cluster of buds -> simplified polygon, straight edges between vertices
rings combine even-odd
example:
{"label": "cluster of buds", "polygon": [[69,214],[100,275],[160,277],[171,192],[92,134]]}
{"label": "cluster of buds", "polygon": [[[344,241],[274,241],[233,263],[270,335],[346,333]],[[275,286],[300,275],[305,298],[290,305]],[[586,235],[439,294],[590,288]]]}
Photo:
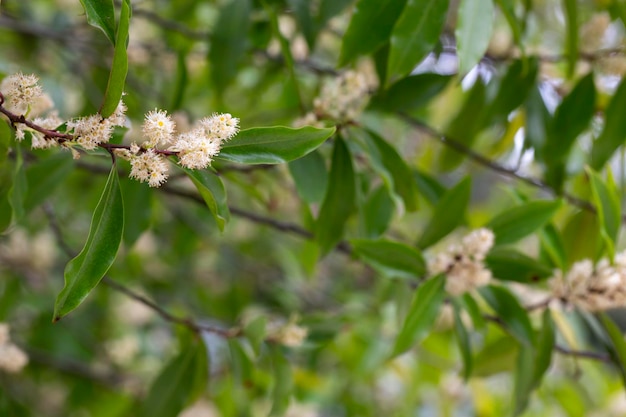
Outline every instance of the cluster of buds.
{"label": "cluster of buds", "polygon": [[103,118],[100,113],[67,121],[65,133],[56,129],[64,123],[55,112],[44,118],[38,116],[53,107],[52,100],[44,94],[36,76],[18,73],[4,78],[0,86],[0,113],[4,114],[16,128],[16,138],[21,141],[26,137],[26,131],[30,133],[33,148],[45,148],[60,145],[71,150],[75,158],[80,157],[76,147],[89,151],[100,147],[130,162],[131,166],[130,177],[155,187],[162,185],[168,179],[168,164],[166,158],[170,156],[177,156],[179,165],[191,169],[203,169],[209,166],[213,159],[220,151],[222,143],[236,135],[239,129],[239,120],[228,114],[216,114],[199,120],[189,131],[176,134],[176,127],[174,121],[165,111],[156,109],[146,114],[142,130],[145,139],[141,145],[109,145],[115,127],[126,125],[126,106],[121,100],[115,111],[109,117]]}
{"label": "cluster of buds", "polygon": [[484,260],[487,254],[493,245],[495,238],[493,232],[488,229],[482,228],[471,232],[462,239],[461,244],[454,244],[449,246],[446,250],[439,253],[429,262],[429,271],[432,276],[442,273],[446,275],[446,291],[453,296],[458,296],[477,287],[488,284],[492,276],[491,271],[485,267]]}
{"label": "cluster of buds", "polygon": [[549,284],[553,297],[565,303],[586,311],[595,312],[626,306],[626,251],[616,255],[613,265],[606,259],[602,259],[594,266],[593,262],[587,259],[574,263],[565,276],[562,271],[557,270],[554,277],[550,279]]}
{"label": "cluster of buds", "polygon": [[9,335],[9,326],[5,323],[0,323],[0,369],[9,373],[18,373],[28,364],[28,357],[24,351],[23,351],[17,346],[11,342]]}
{"label": "cluster of buds", "polygon": [[354,71],[348,71],[325,83],[322,87],[319,96],[315,98],[313,103],[314,111],[306,114],[303,118],[297,120],[294,124],[298,126],[309,125],[318,125],[320,120],[329,119],[338,122],[344,122],[354,120],[358,117],[366,105],[369,98],[370,90],[370,86],[364,74]]}

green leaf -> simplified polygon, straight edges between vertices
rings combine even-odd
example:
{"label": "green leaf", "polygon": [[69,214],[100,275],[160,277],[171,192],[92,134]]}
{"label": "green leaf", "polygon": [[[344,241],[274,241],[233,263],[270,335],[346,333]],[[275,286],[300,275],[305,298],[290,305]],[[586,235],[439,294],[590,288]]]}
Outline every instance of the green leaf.
{"label": "green leaf", "polygon": [[601,322],[610,340],[610,343],[605,342],[614,362],[618,367],[625,384],[626,382],[626,343],[624,339],[624,336],[621,330],[606,313],[601,313],[599,316]]}
{"label": "green leaf", "polygon": [[182,167],[181,168],[194,184],[210,210],[220,230],[223,231],[225,224],[230,220],[230,212],[228,207],[226,191],[220,178],[216,173],[209,169],[201,170],[193,170]]}
{"label": "green leaf", "polygon": [[132,179],[122,179],[120,183],[124,204],[124,213],[125,217],[123,239],[126,246],[131,247],[141,235],[149,227],[152,213],[152,190],[140,182]]}
{"label": "green leaf", "polygon": [[382,239],[378,240],[355,239],[350,241],[353,249],[360,258],[377,270],[390,277],[413,279],[421,277],[426,273],[426,264],[420,251],[413,247],[397,242]]}
{"label": "green leaf", "polygon": [[453,303],[454,311],[454,329],[456,338],[463,361],[463,379],[467,381],[471,375],[473,366],[472,350],[469,335],[461,317],[460,310],[456,303]]}
{"label": "green leaf", "polygon": [[448,8],[449,0],[409,0],[393,29],[390,42],[391,46],[387,74],[390,81],[397,76],[403,76],[411,72],[434,48],[444,27]]}
{"label": "green leaf", "polygon": [[389,195],[387,190],[383,185],[374,190],[363,204],[361,213],[363,221],[364,235],[368,238],[376,238],[384,233],[387,229],[392,218],[394,210],[394,203]]}
{"label": "green leaf", "polygon": [[[371,159],[379,164],[375,164],[383,174],[389,173],[387,177],[382,179],[386,181],[387,186],[402,198],[406,210],[414,212],[417,208],[417,190],[415,182],[410,180],[413,177],[411,171],[396,149],[375,132],[371,130],[367,130],[364,138],[368,145],[369,155]],[[384,170],[380,169],[381,164]]]}
{"label": "green leaf", "polygon": [[93,26],[101,29],[113,45],[116,45],[115,32],[115,17],[114,4],[113,0],[80,0],[86,14],[88,23]]}
{"label": "green leaf", "polygon": [[290,397],[294,387],[294,383],[290,363],[285,357],[280,346],[274,345],[271,349],[271,355],[273,375],[274,384],[272,396],[273,400],[272,408],[270,412],[269,416],[283,416],[289,405]]}
{"label": "green leaf", "polygon": [[556,334],[555,325],[552,319],[550,309],[545,309],[542,315],[542,327],[537,341],[536,354],[534,362],[534,369],[532,381],[533,383],[533,388],[538,388],[551,363],[552,355],[556,341]]}
{"label": "green leaf", "polygon": [[453,301],[463,306],[464,310],[468,313],[472,320],[474,329],[477,330],[483,330],[486,326],[486,321],[481,310],[478,304],[475,300],[470,293],[466,292],[460,297],[458,297]]}
{"label": "green leaf", "polygon": [[319,202],[323,199],[326,192],[326,187],[328,180],[328,173],[326,168],[325,161],[318,151],[313,151],[303,157],[290,162],[288,165],[289,170],[295,183],[298,194],[303,200],[310,204]]}
{"label": "green leaf", "polygon": [[513,415],[516,416],[522,413],[527,408],[532,390],[534,362],[535,358],[535,354],[533,348],[521,346],[518,352],[516,363],[515,376],[513,394],[514,410]]}
{"label": "green leaf", "polygon": [[539,68],[539,60],[535,57],[522,60],[515,60],[508,68],[503,77],[499,80],[497,93],[492,101],[486,114],[487,120],[485,124],[506,123],[508,115],[524,103],[535,85]]}
{"label": "green leaf", "polygon": [[519,341],[523,345],[530,349],[534,344],[536,336],[530,322],[528,314],[515,297],[504,287],[490,285],[478,288],[481,295],[490,306],[494,310],[498,317],[506,326],[507,331]]}
{"label": "green leaf", "polygon": [[105,93],[103,102],[99,111],[102,117],[107,118],[115,111],[123,95],[128,68],[127,44],[130,24],[131,8],[129,0],[123,0],[122,2],[119,22],[117,28],[115,47],[112,65]]}
{"label": "green leaf", "polygon": [[461,0],[458,12],[458,21],[455,33],[457,41],[457,55],[459,62],[459,74],[465,74],[475,66],[482,58],[487,49],[493,31],[494,9],[493,0]]}
{"label": "green leaf", "polygon": [[62,182],[73,169],[75,165],[73,160],[67,153],[57,153],[30,165],[26,170],[27,192],[24,201],[24,208],[27,213],[41,204]]}
{"label": "green leaf", "polygon": [[586,258],[595,260],[599,257],[603,248],[603,241],[601,236],[599,220],[596,214],[585,210],[581,210],[571,215],[571,216],[565,223],[563,231],[563,240],[565,252],[567,255],[567,265]]}
{"label": "green leaf", "polygon": [[114,164],[109,175],[108,179],[99,202],[94,212],[88,237],[84,247],[78,255],[67,264],[64,275],[65,279],[65,286],[56,299],[54,311],[54,321],[56,322],[80,305],[87,296],[100,281],[115,260],[123,234],[124,218],[124,211],[116,165]]}
{"label": "green leaf", "polygon": [[210,68],[210,77],[215,91],[220,97],[227,87],[234,79],[237,73],[237,67],[246,50],[248,28],[251,21],[250,17],[252,9],[250,0],[230,0],[221,10],[215,26],[211,33],[210,46],[208,57]]}
{"label": "green leaf", "polygon": [[407,316],[404,322],[402,329],[397,337],[393,351],[393,357],[403,353],[420,342],[426,337],[434,323],[445,296],[444,286],[445,284],[445,275],[439,275],[422,283],[415,293]]}
{"label": "green leaf", "polygon": [[485,260],[494,277],[500,280],[520,282],[529,284],[537,282],[552,276],[553,270],[552,268],[514,249],[500,247],[496,247],[490,251]]}
{"label": "green leaf", "polygon": [[526,116],[525,131],[525,148],[533,148],[537,161],[544,161],[545,146],[548,140],[548,133],[551,127],[552,121],[552,117],[545,104],[538,85],[536,85],[530,92],[524,107]]}
{"label": "green leaf", "polygon": [[[486,85],[479,76],[467,96],[463,105],[451,122],[445,132],[447,137],[466,146],[466,147],[471,148],[475,141],[479,132],[484,128],[485,112],[488,105],[486,99]],[[449,171],[455,168],[462,162],[466,155],[455,150],[449,147],[444,147],[440,155],[440,165],[443,170]]]}
{"label": "green leaf", "polygon": [[600,232],[607,247],[608,254],[611,261],[613,260],[621,223],[621,198],[611,172],[609,168],[606,182],[594,171],[588,167],[587,172],[590,179],[591,186],[594,204],[597,210],[600,227]]}
{"label": "green leaf", "polygon": [[244,327],[243,333],[247,338],[255,353],[258,355],[260,354],[261,346],[266,336],[266,331],[267,319],[263,316],[259,316],[254,319]]}
{"label": "green leaf", "polygon": [[436,206],[438,202],[448,190],[438,181],[433,177],[425,173],[418,170],[413,170],[413,177],[416,183],[417,188],[419,192],[432,206]]}
{"label": "green leaf", "polygon": [[388,112],[407,112],[422,107],[443,91],[453,77],[452,76],[429,73],[423,73],[414,75],[401,79],[393,84],[386,90],[373,97],[370,103],[370,107],[379,111]]}
{"label": "green leaf", "polygon": [[623,117],[623,109],[626,108],[626,78],[624,78],[616,90],[609,103],[605,111],[605,124],[601,134],[593,143],[590,165],[594,170],[600,170],[610,158],[620,145],[621,146],[626,138],[626,118]]}
{"label": "green leaf", "polygon": [[541,243],[540,248],[542,259],[545,259],[549,261],[551,266],[564,270],[567,262],[567,259],[565,247],[562,236],[558,229],[551,223],[549,223],[541,229],[539,233],[540,243]]}
{"label": "green leaf", "polygon": [[424,249],[432,245],[451,232],[458,226],[464,222],[465,212],[469,203],[471,192],[471,177],[468,176],[463,179],[459,183],[444,194],[436,204],[432,218],[428,223],[417,244],[419,248]]}
{"label": "green leaf", "polygon": [[242,341],[238,339],[231,339],[228,340],[228,344],[230,356],[231,371],[237,383],[242,386],[250,385],[252,383],[253,373],[253,364],[242,346]]}
{"label": "green leaf", "polygon": [[237,136],[223,145],[218,158],[229,161],[247,164],[278,164],[292,161],[302,157],[314,150],[335,133],[335,128],[323,128],[305,127],[297,129],[280,127],[265,127],[253,128],[240,131]]}
{"label": "green leaf", "polygon": [[200,336],[196,338],[169,362],[165,366],[150,387],[147,397],[143,403],[141,416],[148,417],[176,417],[184,408],[195,400],[205,391],[209,379],[207,350]]}
{"label": "green leaf", "polygon": [[478,377],[487,377],[502,372],[508,372],[512,370],[512,367],[516,360],[519,345],[513,338],[506,336],[497,339],[488,343],[474,358],[474,367],[473,376]]}
{"label": "green leaf", "polygon": [[321,207],[317,221],[315,234],[322,256],[329,252],[342,238],[344,226],[354,208],[356,199],[356,184],[351,155],[343,139],[336,137],[327,192]]}
{"label": "green leaf", "polygon": [[12,175],[12,184],[8,192],[7,199],[8,197],[8,202],[12,210],[12,218],[11,220],[13,223],[18,222],[24,217],[25,213],[24,201],[27,193],[28,186],[25,168],[23,164],[23,158],[21,146],[17,145],[15,148],[16,157],[15,158],[15,163]]}
{"label": "green leaf", "polygon": [[578,59],[579,50],[578,27],[578,5],[576,0],[563,0],[566,22],[565,57],[567,58],[568,68],[568,75],[571,77],[574,73]]}
{"label": "green leaf", "polygon": [[339,66],[343,66],[352,61],[357,57],[363,55],[373,52],[379,48],[388,41],[394,26],[404,7],[406,0],[358,0],[353,14],[348,27],[343,37],[339,61]]}
{"label": "green leaf", "polygon": [[558,192],[561,191],[565,177],[567,160],[573,145],[580,134],[587,129],[595,111],[595,99],[596,95],[594,83],[593,74],[589,74],[581,79],[569,95],[565,97],[556,111],[547,139],[544,156],[548,168],[546,174],[546,182]]}
{"label": "green leaf", "polygon": [[530,234],[550,221],[562,204],[562,200],[556,200],[552,201],[534,201],[509,209],[493,218],[485,227],[493,231],[496,237],[496,245],[500,245],[514,242]]}

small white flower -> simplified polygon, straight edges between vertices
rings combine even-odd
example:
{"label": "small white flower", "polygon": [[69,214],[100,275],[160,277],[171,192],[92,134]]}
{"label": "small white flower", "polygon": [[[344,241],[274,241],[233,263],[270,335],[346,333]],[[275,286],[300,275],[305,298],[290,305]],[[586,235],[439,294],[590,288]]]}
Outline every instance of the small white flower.
{"label": "small white flower", "polygon": [[5,99],[4,105],[8,110],[21,115],[28,113],[29,108],[38,99],[43,95],[43,91],[40,85],[38,84],[39,80],[34,74],[26,75],[21,72],[5,77],[0,84],[0,89]]}
{"label": "small white flower", "polygon": [[167,163],[164,157],[153,150],[155,149],[149,149],[144,152],[137,155],[132,156],[130,160],[131,166],[131,171],[129,176],[138,180],[141,182],[148,182],[150,187],[158,187],[166,181],[168,177],[168,168]]}
{"label": "small white flower", "polygon": [[239,119],[233,118],[231,114],[226,113],[224,114],[214,114],[213,116],[201,119],[198,123],[200,127],[204,129],[207,136],[218,139],[222,141],[226,141],[236,135],[238,131]]}
{"label": "small white flower", "polygon": [[175,130],[175,124],[169,115],[164,110],[155,110],[151,111],[146,114],[143,126],[143,133],[148,140],[144,144],[144,146],[151,147],[157,146],[161,144],[166,144],[170,141]]}
{"label": "small white flower", "polygon": [[66,122],[68,129],[73,130],[77,143],[87,150],[92,150],[102,143],[106,143],[109,141],[113,131],[113,126],[105,121],[99,114],[95,114]]}
{"label": "small white flower", "polygon": [[120,100],[117,107],[113,114],[112,114],[106,119],[108,123],[114,126],[124,126],[126,123],[126,115],[127,107],[124,102]]}

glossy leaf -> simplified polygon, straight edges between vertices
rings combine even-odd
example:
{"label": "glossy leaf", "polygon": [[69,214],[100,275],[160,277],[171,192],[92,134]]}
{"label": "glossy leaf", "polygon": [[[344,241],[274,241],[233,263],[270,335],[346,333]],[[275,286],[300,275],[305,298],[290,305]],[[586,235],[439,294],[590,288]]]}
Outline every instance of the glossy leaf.
{"label": "glossy leaf", "polygon": [[341,239],[346,221],[354,209],[356,198],[356,183],[351,154],[342,138],[336,137],[327,191],[318,216],[315,228],[315,235],[322,256],[329,252]]}
{"label": "glossy leaf", "polygon": [[123,0],[121,3],[121,11],[117,29],[115,47],[112,65],[103,101],[99,113],[105,118],[110,116],[116,109],[122,97],[124,91],[128,67],[127,44],[128,40],[131,12],[130,0]]}
{"label": "glossy leaf", "polygon": [[467,381],[471,375],[473,366],[473,362],[472,351],[469,334],[462,319],[460,310],[455,303],[454,305],[454,331],[464,365],[462,375],[463,375],[463,379]]}
{"label": "glossy leaf", "polygon": [[339,66],[343,66],[352,61],[359,56],[373,52],[389,41],[394,26],[401,13],[407,0],[358,0],[353,14],[347,29],[343,37],[339,61]]}
{"label": "glossy leaf", "polygon": [[273,401],[269,416],[283,416],[289,405],[290,397],[294,387],[294,383],[290,364],[281,350],[281,346],[272,346],[271,353],[274,386],[272,395]]}
{"label": "glossy leaf", "polygon": [[85,12],[89,24],[102,30],[113,45],[116,45],[115,32],[115,13],[113,0],[80,0]]}
{"label": "glossy leaf", "polygon": [[230,0],[225,6],[220,9],[220,13],[214,28],[211,32],[211,41],[208,55],[208,59],[210,67],[210,78],[216,92],[221,95],[234,78],[237,73],[237,67],[245,52],[247,39],[246,41],[247,32],[250,22],[249,18],[252,8],[250,0]]}
{"label": "glossy leaf", "polygon": [[452,76],[429,73],[423,73],[409,76],[401,79],[391,85],[388,89],[373,97],[369,106],[382,112],[407,112],[425,106],[432,99],[443,91],[453,77]]}
{"label": "glossy leaf", "polygon": [[507,331],[519,341],[523,345],[529,348],[533,346],[536,337],[526,310],[520,305],[516,297],[503,287],[492,285],[479,288],[480,294],[506,326]]}
{"label": "glossy leaf", "polygon": [[440,307],[445,297],[444,284],[445,286],[445,275],[439,275],[434,278],[424,281],[416,291],[413,297],[409,311],[401,330],[397,337],[393,351],[393,357],[403,353],[423,340],[429,332],[439,312]]}
{"label": "glossy leaf", "polygon": [[408,0],[391,34],[389,61],[388,65],[387,76],[391,80],[398,76],[403,76],[411,72],[434,48],[438,41],[446,20],[449,0]]}
{"label": "glossy leaf", "polygon": [[323,128],[305,127],[296,129],[285,127],[260,127],[240,131],[234,138],[223,144],[218,158],[229,161],[247,164],[278,164],[293,161],[306,155],[318,147],[335,132],[335,128]]}
{"label": "glossy leaf", "polygon": [[509,209],[493,218],[485,227],[493,231],[496,237],[496,245],[500,245],[514,242],[530,234],[544,225],[548,223],[562,205],[561,199],[553,201],[534,201]]}
{"label": "glossy leaf", "polygon": [[506,72],[499,81],[497,93],[490,104],[487,113],[487,124],[501,123],[505,123],[510,113],[523,104],[531,92],[536,83],[539,67],[538,59],[534,58],[523,59],[516,60],[507,68]]}
{"label": "glossy leaf", "polygon": [[365,237],[370,238],[376,238],[384,233],[387,229],[394,213],[394,202],[390,197],[387,190],[383,185],[374,190],[364,203],[361,212],[363,223]]}
{"label": "glossy leaf", "polygon": [[150,387],[147,397],[144,401],[141,416],[146,417],[176,417],[189,404],[205,391],[209,379],[207,350],[200,337],[199,338],[188,345],[164,367]]}
{"label": "glossy leaf", "polygon": [[92,219],[88,238],[82,251],[66,265],[64,276],[66,281],[63,289],[58,295],[55,303],[54,314],[54,321],[58,321],[81,304],[82,302],[101,280],[115,260],[123,234],[124,222],[124,211],[116,165],[113,165],[101,197],[95,210]]}
{"label": "glossy leaf", "polygon": [[594,204],[596,206],[600,227],[600,231],[607,248],[610,260],[613,260],[622,219],[621,216],[621,198],[610,170],[608,172],[606,182],[600,176],[600,175],[591,169],[586,169],[590,180]]}
{"label": "glossy leaf", "polygon": [[194,184],[211,212],[221,232],[230,218],[230,212],[228,207],[226,191],[220,177],[215,173],[208,169],[204,170],[193,170],[181,167],[181,168]]}
{"label": "glossy leaf", "polygon": [[561,104],[557,109],[548,136],[544,156],[548,169],[546,173],[546,180],[558,193],[562,188],[565,178],[565,169],[570,151],[578,136],[587,129],[595,110],[595,88],[592,72],[581,79],[569,95],[565,97]]}
{"label": "glossy leaf", "polygon": [[599,220],[597,215],[585,210],[581,210],[571,215],[565,223],[563,230],[563,242],[568,264],[587,258],[597,260],[603,247],[603,241],[601,236]]}
{"label": "glossy leaf", "polygon": [[288,164],[288,168],[295,183],[298,194],[303,200],[310,204],[320,202],[324,197],[328,180],[328,173],[325,165],[325,161],[318,151],[313,151],[303,157],[295,160]]}
{"label": "glossy leaf", "polygon": [[35,208],[49,197],[69,174],[74,168],[74,161],[68,154],[62,153],[58,153],[44,159],[41,159],[27,168],[25,173],[28,186],[28,190],[24,200],[24,208],[27,213]]}
{"label": "glossy leaf", "polygon": [[534,283],[552,276],[553,272],[552,268],[514,249],[500,247],[496,247],[490,251],[486,258],[486,264],[491,271],[494,277],[500,280],[527,283]]}
{"label": "glossy leaf", "polygon": [[458,21],[455,33],[457,41],[457,54],[459,62],[459,74],[465,74],[475,66],[482,58],[486,51],[493,31],[494,9],[493,0],[461,0],[458,12]]}
{"label": "glossy leaf", "polygon": [[426,264],[420,251],[413,247],[397,242],[382,239],[374,240],[355,239],[350,241],[354,251],[361,259],[382,273],[390,277],[413,279],[423,276],[426,272]]}
{"label": "glossy leaf", "polygon": [[590,165],[594,170],[600,170],[623,143],[626,139],[626,118],[623,117],[623,109],[626,108],[626,77],[616,89],[605,111],[605,124],[601,134],[593,143]]}
{"label": "glossy leaf", "polygon": [[386,181],[386,185],[390,187],[395,193],[401,197],[407,211],[415,211],[417,208],[417,189],[415,183],[409,180],[412,176],[411,170],[402,158],[396,149],[374,131],[368,130],[364,138],[368,144],[369,155],[374,163],[374,167],[382,165],[383,169],[378,169],[383,175],[387,173],[390,178],[382,178]]}
{"label": "glossy leaf", "polygon": [[447,235],[464,222],[465,212],[470,201],[471,189],[471,177],[466,177],[443,195],[434,208],[434,212],[431,219],[428,223],[417,244],[419,248],[424,249],[432,245]]}

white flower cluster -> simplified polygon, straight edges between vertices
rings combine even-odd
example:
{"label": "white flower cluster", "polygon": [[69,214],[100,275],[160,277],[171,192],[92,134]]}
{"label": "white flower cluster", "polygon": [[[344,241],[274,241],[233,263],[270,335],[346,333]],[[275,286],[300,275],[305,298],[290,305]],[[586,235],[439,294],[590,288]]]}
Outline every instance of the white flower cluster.
{"label": "white flower cluster", "polygon": [[559,270],[555,271],[555,276],[548,282],[553,296],[566,303],[577,307],[583,310],[593,312],[626,306],[626,251],[616,254],[613,266],[607,259],[603,259],[594,266],[592,261],[588,259],[575,263],[565,275]]}
{"label": "white flower cluster", "polygon": [[[222,143],[230,139],[237,134],[239,127],[239,120],[228,114],[218,114],[199,120],[189,131],[174,135],[176,128],[175,123],[165,111],[156,109],[146,115],[142,131],[147,140],[140,146],[134,144],[128,149],[117,149],[116,153],[121,157],[130,161],[131,165],[130,177],[147,183],[152,187],[158,187],[168,179],[168,168],[166,156],[176,154],[180,165],[190,169],[205,169],[220,151]],[[166,146],[171,145],[161,150],[156,146]]]}
{"label": "white flower cluster", "polygon": [[307,114],[302,118],[295,121],[294,125],[298,126],[311,125],[318,125],[319,120],[326,119],[330,119],[337,122],[343,122],[356,119],[366,105],[369,97],[370,89],[367,79],[364,74],[354,71],[348,71],[324,84],[320,92],[319,96],[314,99],[314,111]]}
{"label": "white flower cluster", "polygon": [[24,351],[23,351],[17,346],[11,342],[9,334],[9,326],[5,323],[0,323],[0,371],[4,371],[10,373],[19,373],[28,363],[28,357]]}
{"label": "white flower cluster", "polygon": [[275,321],[268,323],[267,330],[267,339],[274,341],[288,347],[297,347],[302,345],[308,334],[308,329],[304,327],[299,326],[295,323],[296,319],[293,318],[287,322]]}
{"label": "white flower cluster", "polygon": [[495,238],[493,232],[484,228],[480,228],[463,237],[460,245],[457,244],[451,245],[444,251],[439,253],[429,263],[429,271],[432,276],[442,273],[446,274],[446,291],[451,295],[456,296],[460,295],[477,287],[485,285],[492,279],[491,271],[486,268],[484,264],[484,259],[494,243]]}
{"label": "white flower cluster", "polygon": [[87,150],[92,150],[102,143],[108,143],[113,133],[115,126],[123,126],[125,123],[125,113],[127,109],[126,105],[121,100],[114,113],[109,118],[103,118],[100,114],[96,114],[68,121],[67,124],[68,131],[72,131],[77,143]]}
{"label": "white flower cluster", "polygon": [[110,140],[116,126],[125,126],[127,106],[121,100],[112,115],[106,118],[96,114],[70,120],[66,122],[67,132],[63,133],[55,130],[64,123],[55,112],[45,117],[37,117],[54,106],[52,101],[43,91],[36,76],[19,73],[4,78],[0,84],[3,101],[1,105],[8,113],[4,113],[16,127],[16,140],[24,140],[26,131],[32,135],[32,148],[46,148],[60,144],[71,150],[75,158],[81,156],[73,145],[78,145],[85,150],[93,150],[100,146],[129,161],[131,165],[130,177],[155,187],[162,185],[168,178],[167,156],[177,156],[180,166],[191,169],[205,169],[220,151],[222,144],[236,135],[239,129],[239,120],[228,114],[215,114],[200,120],[186,132],[176,134],[176,124],[165,111],[156,109],[147,113],[142,128],[145,140],[140,146],[134,143],[129,146],[107,145]]}
{"label": "white flower cluster", "polygon": [[38,77],[33,74],[25,75],[22,72],[5,77],[0,84],[0,91],[4,93],[5,99],[4,106],[10,111],[17,114],[26,116],[31,108],[39,100],[44,96],[43,90],[39,83]]}

